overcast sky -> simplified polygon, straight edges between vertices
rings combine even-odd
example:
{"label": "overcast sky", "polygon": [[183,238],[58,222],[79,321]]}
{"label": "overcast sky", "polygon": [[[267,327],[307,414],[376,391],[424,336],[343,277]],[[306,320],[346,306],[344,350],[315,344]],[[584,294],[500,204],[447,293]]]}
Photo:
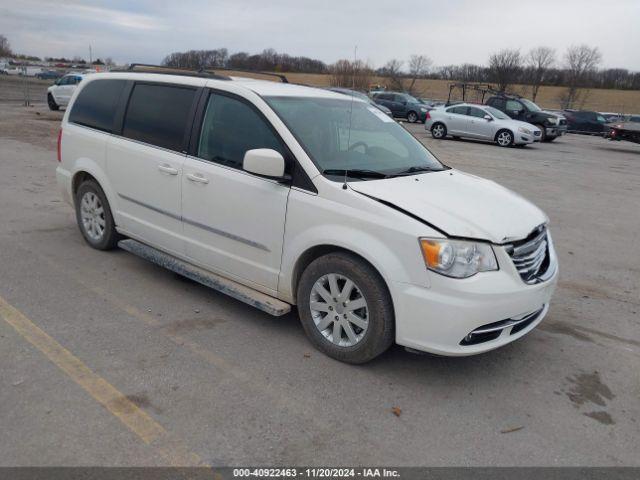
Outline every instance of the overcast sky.
{"label": "overcast sky", "polygon": [[88,57],[88,45],[92,45],[94,57],[111,57],[119,63],[138,61],[158,64],[168,52],[225,47],[231,52],[246,51],[256,53],[270,47],[280,52],[317,58],[329,63],[341,58],[353,58],[354,45],[358,45],[358,58],[369,60],[377,68],[392,58],[406,59],[413,53],[429,55],[436,65],[471,63],[485,64],[490,53],[505,47],[520,48],[522,52],[539,45],[555,47],[561,56],[568,45],[584,43],[599,47],[603,55],[603,66],[640,70],[640,0],[537,0],[533,1],[469,0],[340,1],[334,0],[192,0],[162,1],[0,0],[0,33],[8,37],[14,51],[39,56]]}

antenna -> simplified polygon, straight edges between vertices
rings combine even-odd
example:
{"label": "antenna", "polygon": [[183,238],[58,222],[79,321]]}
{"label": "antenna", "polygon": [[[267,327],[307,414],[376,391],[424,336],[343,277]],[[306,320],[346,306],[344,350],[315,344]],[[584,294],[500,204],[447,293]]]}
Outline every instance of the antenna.
{"label": "antenna", "polygon": [[[352,120],[352,115],[354,98],[355,84],[355,76],[357,57],[357,44],[354,47],[354,59],[352,71],[352,89],[350,106],[349,119],[348,139],[347,144],[347,149],[349,152],[350,144],[350,139]],[[347,183],[347,168],[345,168],[344,182],[342,187],[345,191],[348,188]]]}

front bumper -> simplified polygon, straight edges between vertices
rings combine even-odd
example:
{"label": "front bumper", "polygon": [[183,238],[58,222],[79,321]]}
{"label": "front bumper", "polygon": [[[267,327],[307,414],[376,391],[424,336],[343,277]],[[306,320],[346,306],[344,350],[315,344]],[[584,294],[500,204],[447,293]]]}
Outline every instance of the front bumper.
{"label": "front bumper", "polygon": [[567,126],[565,125],[559,125],[555,126],[545,127],[545,132],[546,136],[555,137],[561,136],[567,133]]}
{"label": "front bumper", "polygon": [[[430,288],[398,282],[391,285],[396,313],[396,343],[407,347],[436,354],[451,356],[464,356],[482,353],[498,348],[524,336],[538,325],[546,315],[558,278],[557,260],[552,247],[550,251],[552,274],[548,280],[538,284],[530,285],[523,282],[505,250],[494,246],[500,267],[498,271],[480,273],[467,279],[452,279],[430,272]],[[501,325],[497,335],[489,335],[478,343],[465,341],[474,330],[494,328]],[[531,314],[528,322],[518,322]]]}

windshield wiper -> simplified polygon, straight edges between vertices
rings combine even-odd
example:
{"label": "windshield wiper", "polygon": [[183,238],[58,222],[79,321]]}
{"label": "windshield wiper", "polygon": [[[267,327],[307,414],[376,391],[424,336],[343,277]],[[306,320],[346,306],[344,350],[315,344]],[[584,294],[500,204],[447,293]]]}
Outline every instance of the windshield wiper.
{"label": "windshield wiper", "polygon": [[358,178],[388,178],[389,175],[378,171],[363,169],[326,169],[321,173],[328,175],[343,176],[345,175],[349,177]]}
{"label": "windshield wiper", "polygon": [[388,176],[390,177],[394,177],[415,174],[413,173],[427,172],[432,172],[439,171],[443,170],[430,167],[424,166],[413,166],[404,170]]}

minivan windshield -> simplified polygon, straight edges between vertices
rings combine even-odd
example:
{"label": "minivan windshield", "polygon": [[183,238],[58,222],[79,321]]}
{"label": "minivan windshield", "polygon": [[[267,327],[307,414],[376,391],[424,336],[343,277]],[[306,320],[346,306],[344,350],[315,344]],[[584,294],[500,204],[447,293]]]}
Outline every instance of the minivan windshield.
{"label": "minivan windshield", "polygon": [[401,126],[378,109],[364,102],[344,99],[286,96],[288,97],[265,97],[266,101],[284,122],[304,148],[316,165],[328,177],[335,180],[346,174],[360,180],[400,175],[406,175],[447,169],[424,146]]}

